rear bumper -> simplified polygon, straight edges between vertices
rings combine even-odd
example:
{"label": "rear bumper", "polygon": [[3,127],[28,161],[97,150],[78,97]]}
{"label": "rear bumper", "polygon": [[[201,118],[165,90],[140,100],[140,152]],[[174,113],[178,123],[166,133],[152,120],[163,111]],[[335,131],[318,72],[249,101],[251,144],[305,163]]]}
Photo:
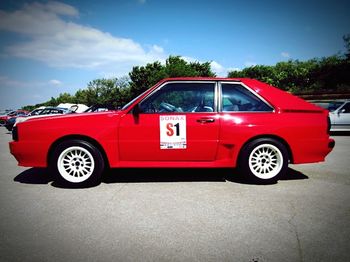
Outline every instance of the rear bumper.
{"label": "rear bumper", "polygon": [[335,143],[334,139],[330,138],[323,138],[325,139],[305,140],[299,141],[298,145],[297,146],[293,148],[293,153],[294,159],[293,163],[295,164],[310,163],[321,162],[325,161],[326,156],[332,151],[335,145]]}

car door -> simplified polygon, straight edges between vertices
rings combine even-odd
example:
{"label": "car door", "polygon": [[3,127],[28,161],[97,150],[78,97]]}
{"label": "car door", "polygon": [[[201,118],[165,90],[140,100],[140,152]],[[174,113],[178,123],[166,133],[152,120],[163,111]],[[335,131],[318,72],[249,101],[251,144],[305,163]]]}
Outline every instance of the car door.
{"label": "car door", "polygon": [[161,86],[138,104],[134,106],[133,110],[121,118],[119,128],[119,156],[121,161],[211,161],[215,159],[218,144],[219,124],[219,118],[217,118],[216,105],[216,86],[215,82],[180,82],[172,81]]}

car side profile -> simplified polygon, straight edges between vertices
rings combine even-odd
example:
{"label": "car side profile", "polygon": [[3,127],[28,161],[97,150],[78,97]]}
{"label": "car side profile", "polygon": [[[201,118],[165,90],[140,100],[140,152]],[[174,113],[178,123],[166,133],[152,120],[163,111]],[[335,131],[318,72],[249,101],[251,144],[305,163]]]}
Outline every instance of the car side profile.
{"label": "car side profile", "polygon": [[[334,140],[329,137],[329,122],[328,111],[269,85],[252,79],[208,78],[172,78],[163,80],[124,106],[121,110],[113,111],[77,114],[33,119],[20,123],[13,129],[13,139],[10,143],[10,150],[21,166],[38,167],[49,167],[55,175],[55,180],[73,185],[85,186],[99,183],[104,168],[134,167],[145,168],[149,167],[178,168],[200,167],[205,168],[231,168],[238,167],[241,172],[258,182],[267,181],[275,181],[287,171],[288,163],[298,164],[324,161],[334,146]],[[99,123],[98,127],[91,123]]]}

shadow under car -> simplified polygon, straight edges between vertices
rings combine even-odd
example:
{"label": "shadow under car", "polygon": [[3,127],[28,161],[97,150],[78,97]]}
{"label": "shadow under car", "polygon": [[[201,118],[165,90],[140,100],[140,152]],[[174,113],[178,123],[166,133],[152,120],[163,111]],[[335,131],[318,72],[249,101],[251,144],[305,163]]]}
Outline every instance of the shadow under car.
{"label": "shadow under car", "polygon": [[[235,169],[218,169],[184,168],[143,168],[122,168],[120,169],[111,169],[106,171],[103,175],[101,182],[106,184],[121,183],[128,183],[171,182],[231,182],[243,184],[249,184],[253,185],[258,183],[249,180]],[[70,188],[65,185],[61,185],[54,181],[52,176],[47,168],[31,168],[24,171],[15,177],[13,181],[26,184],[47,184],[51,183],[52,186],[63,188]],[[294,180],[307,179],[309,177],[300,172],[291,168],[288,168],[287,174],[278,180]],[[268,185],[272,183],[264,183]]]}

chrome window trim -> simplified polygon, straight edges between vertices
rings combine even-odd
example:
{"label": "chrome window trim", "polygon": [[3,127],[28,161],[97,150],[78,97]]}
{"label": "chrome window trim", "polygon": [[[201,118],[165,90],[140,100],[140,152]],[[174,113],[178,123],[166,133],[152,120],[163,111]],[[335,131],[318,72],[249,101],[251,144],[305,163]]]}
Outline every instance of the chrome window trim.
{"label": "chrome window trim", "polygon": [[[223,113],[272,113],[276,112],[275,107],[273,106],[268,102],[261,96],[256,92],[253,90],[248,86],[241,82],[229,81],[219,81],[219,87],[220,99],[219,104],[220,102],[220,107],[218,108],[218,112]],[[251,93],[268,106],[273,110],[269,111],[233,111],[223,112],[222,109],[222,84],[234,84],[243,86],[247,91]]]}
{"label": "chrome window trim", "polygon": [[215,113],[219,112],[219,101],[220,103],[219,96],[220,92],[219,91],[219,85],[218,81],[215,81],[214,92],[214,113]]}

